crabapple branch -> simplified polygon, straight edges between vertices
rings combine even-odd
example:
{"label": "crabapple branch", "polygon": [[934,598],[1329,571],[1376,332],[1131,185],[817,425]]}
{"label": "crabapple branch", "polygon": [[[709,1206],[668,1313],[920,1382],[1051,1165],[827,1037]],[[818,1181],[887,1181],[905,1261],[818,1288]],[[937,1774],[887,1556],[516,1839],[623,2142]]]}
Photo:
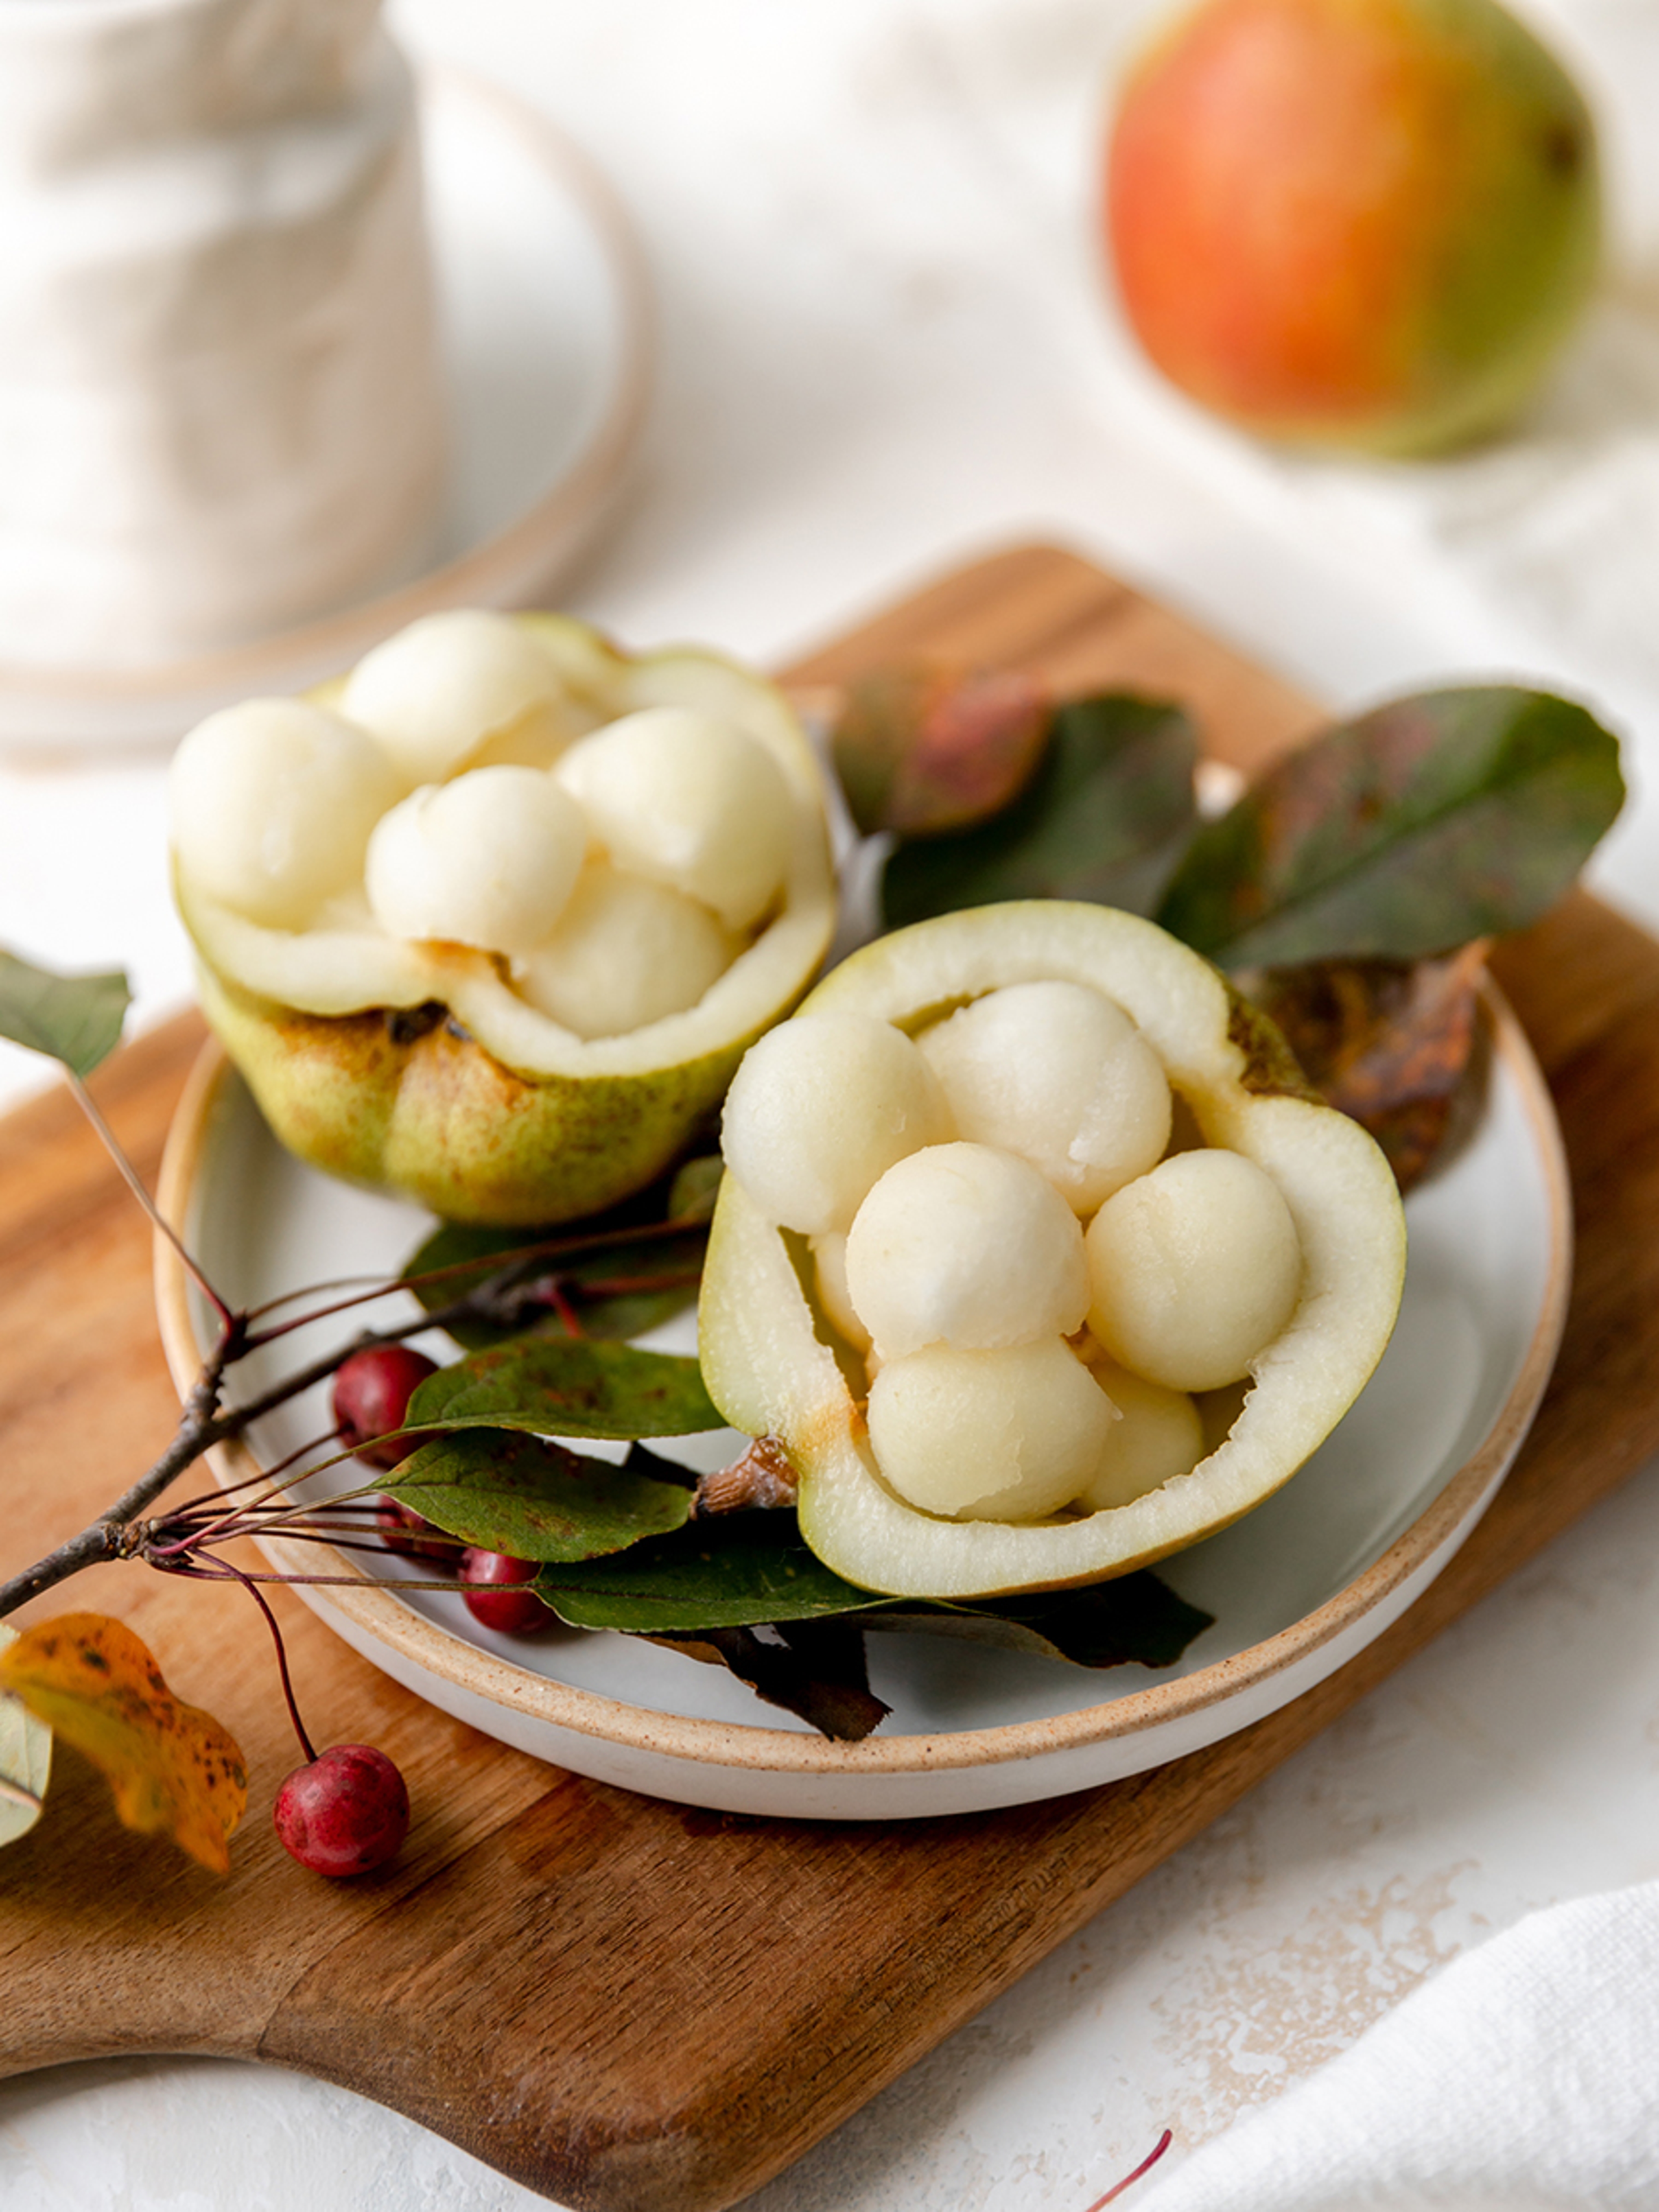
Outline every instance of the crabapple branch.
{"label": "crabapple branch", "polygon": [[354,1340],[314,1360],[240,1406],[220,1408],[226,1370],[252,1348],[245,1316],[227,1313],[222,1335],[185,1401],[173,1437],[151,1467],[90,1525],[28,1568],[0,1583],[0,1618],[88,1566],[137,1555],[145,1537],[135,1525],[173,1481],[215,1447],[240,1435],[253,1422],[329,1377],[353,1352],[399,1343],[410,1335],[467,1321],[517,1319],[526,1304],[536,1303],[532,1291],[498,1273],[447,1306],[380,1331],[361,1333]]}

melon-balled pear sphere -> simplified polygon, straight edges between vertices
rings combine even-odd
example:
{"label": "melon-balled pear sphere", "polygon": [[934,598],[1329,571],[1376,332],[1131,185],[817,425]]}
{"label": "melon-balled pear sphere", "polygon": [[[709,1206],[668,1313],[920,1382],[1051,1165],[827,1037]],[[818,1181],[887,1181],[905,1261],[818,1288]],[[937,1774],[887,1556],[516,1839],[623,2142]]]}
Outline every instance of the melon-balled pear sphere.
{"label": "melon-balled pear sphere", "polygon": [[588,721],[574,714],[558,667],[524,625],[502,614],[483,610],[450,610],[420,618],[369,652],[349,677],[339,701],[339,713],[373,732],[410,784],[439,782],[463,763],[487,737],[533,718],[550,761]]}
{"label": "melon-balled pear sphere", "polygon": [[738,948],[709,910],[671,888],[593,860],[585,866],[554,933],[520,963],[514,978],[523,997],[577,1036],[590,1039],[628,1033],[691,1007],[725,971]]}
{"label": "melon-balled pear sphere", "polygon": [[1115,1191],[1152,1166],[1164,1152],[1170,1134],[1171,1091],[1161,1064],[1129,1015],[1094,988],[1066,980],[1045,980],[1006,986],[975,1000],[922,1034],[918,1045],[939,1079],[962,1136],[1017,1153],[1041,1171],[1079,1216],[1088,1217]]}
{"label": "melon-balled pear sphere", "polygon": [[1202,1420],[1192,1397],[1138,1376],[1102,1356],[1087,1359],[1091,1371],[1120,1414],[1109,1432],[1097,1468],[1073,1502],[1080,1510],[1097,1511],[1127,1504],[1176,1476],[1190,1472],[1206,1455]]}
{"label": "melon-balled pear sphere", "polygon": [[1123,1366],[1172,1390],[1200,1392],[1241,1380],[1290,1319],[1299,1293],[1303,1264],[1298,1236],[1285,1199],[1267,1172],[1240,1153],[1216,1147],[1174,1155],[1108,1200],[1089,1227],[1085,1239],[1091,1286],[1089,1326],[1097,1340]]}
{"label": "melon-balled pear sphere", "polygon": [[376,826],[368,842],[366,877],[368,901],[376,918],[391,934],[408,939],[447,941],[511,956],[526,954],[546,939],[566,907],[582,863],[587,829],[578,806],[544,769],[501,765],[470,770],[447,783],[422,787],[391,810]]}
{"label": "melon-balled pear sphere", "polygon": [[782,771],[763,743],[735,725],[694,709],[663,707],[644,709],[612,722],[580,740],[560,761],[555,773],[584,809],[616,866],[668,884],[713,910],[731,930],[744,930],[758,921],[781,890],[789,857],[794,804]]}
{"label": "melon-balled pear sphere", "polygon": [[848,1296],[884,1362],[941,1341],[958,1348],[995,1348],[1066,1335],[1081,1327],[1090,1297],[1082,1230],[1065,1202],[1034,1167],[1012,1154],[981,1145],[956,1142],[918,1151],[888,1170],[866,1196],[848,1231],[846,1262]]}
{"label": "melon-balled pear sphere", "polygon": [[1079,1494],[1097,1465],[1117,1415],[1109,1399],[1062,1340],[1049,1338],[1003,1349],[969,1351],[936,1344],[884,1365],[871,1387],[867,1413],[870,1441],[884,1479],[903,1499],[924,1510],[944,1516],[1014,1521],[1036,1519],[1057,1511]]}
{"label": "melon-balled pear sphere", "polygon": [[814,1261],[814,1279],[819,1305],[839,1334],[857,1352],[866,1354],[872,1350],[872,1338],[853,1305],[847,1282],[846,1264],[847,1236],[830,1231],[809,1240]]}
{"label": "melon-balled pear sphere", "polygon": [[754,1203],[769,1220],[811,1237],[846,1231],[872,1185],[897,1161],[924,1146],[947,1141],[954,1133],[941,1090],[914,1042],[898,1029],[872,1015],[826,1012],[799,1015],[772,1030],[746,1053],[727,1094],[722,1121],[722,1150],[727,1164]]}
{"label": "melon-balled pear sphere", "polygon": [[333,714],[300,700],[261,697],[212,714],[185,737],[173,756],[168,781],[172,837],[183,875],[197,890],[254,922],[274,929],[300,931],[309,927],[324,901],[361,883],[367,842],[377,820],[403,788],[395,771],[372,738]]}

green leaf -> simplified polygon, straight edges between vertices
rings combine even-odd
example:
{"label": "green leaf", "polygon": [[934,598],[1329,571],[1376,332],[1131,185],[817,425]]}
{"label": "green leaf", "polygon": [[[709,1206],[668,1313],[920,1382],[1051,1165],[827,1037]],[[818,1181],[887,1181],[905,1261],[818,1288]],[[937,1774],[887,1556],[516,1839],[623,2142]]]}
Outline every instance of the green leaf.
{"label": "green leaf", "polygon": [[885,863],[882,898],[887,924],[895,927],[957,908],[1028,897],[1052,896],[1091,901],[1146,913],[1155,901],[1196,817],[1192,787],[1197,747],[1191,726],[1178,708],[1126,695],[1108,695],[1071,703],[1055,714],[1043,759],[1024,791],[997,817],[964,832],[902,842]]}
{"label": "green leaf", "polygon": [[1447,690],[1405,698],[1326,733],[1273,766],[1225,816],[1200,830],[1168,887],[1156,919],[1200,951],[1225,965],[1271,966],[1342,957],[1417,958],[1531,924],[1565,892],[1623,802],[1618,741],[1582,707],[1551,695],[1506,685]]}
{"label": "green leaf", "polygon": [[950,1605],[884,1597],[859,1589],[828,1569],[807,1548],[793,1516],[775,1510],[706,1517],[617,1557],[583,1566],[545,1568],[538,1579],[538,1593],[571,1626],[625,1631],[684,1641],[715,1629],[841,1620],[849,1627],[957,1635],[1097,1668],[1135,1662],[1156,1668],[1171,1665],[1212,1619],[1177,1597],[1156,1575],[1146,1571],[1079,1590]]}
{"label": "green leaf", "polygon": [[425,1378],[410,1401],[404,1425],[411,1430],[512,1429],[550,1435],[629,1439],[693,1433],[723,1426],[720,1415],[708,1398],[696,1359],[638,1350],[628,1345],[530,1336],[473,1353]]}
{"label": "green leaf", "polygon": [[823,1566],[801,1540],[793,1513],[754,1512],[700,1519],[667,1536],[639,1546],[622,1558],[583,1567],[545,1568],[538,1579],[538,1593],[571,1626],[678,1637],[709,1629],[792,1622],[847,1613],[881,1602]]}
{"label": "green leaf", "polygon": [[878,671],[850,684],[831,737],[833,760],[854,823],[864,835],[890,830],[904,836],[933,835],[964,827],[1000,811],[1028,782],[1042,753],[1048,714],[1047,688],[1036,678],[1015,671],[962,672],[915,665]]}
{"label": "green leaf", "polygon": [[1173,1665],[1213,1618],[1181,1599],[1154,1572],[1144,1571],[1078,1589],[983,1601],[976,1605],[929,1605],[911,1612],[902,1606],[868,1616],[866,1627],[945,1634],[1102,1669],[1131,1662],[1158,1669]]}
{"label": "green leaf", "polygon": [[384,1491],[462,1541],[521,1559],[540,1561],[580,1561],[615,1552],[682,1526],[690,1512],[693,1492],[682,1483],[660,1481],[633,1461],[620,1467],[524,1435],[473,1431],[425,1443],[391,1473]]}
{"label": "green leaf", "polygon": [[[38,1821],[49,1779],[52,1743],[52,1729],[19,1698],[9,1692],[0,1692],[0,1847],[21,1838]],[[17,1631],[0,1623],[0,1651],[17,1641]]]}
{"label": "green leaf", "polygon": [[118,1042],[131,995],[126,976],[121,970],[69,976],[34,965],[9,952],[0,950],[0,1036],[56,1060],[82,1079],[97,1067]]}
{"label": "green leaf", "polygon": [[[568,1333],[566,1321],[552,1297],[555,1280],[586,1337],[624,1341],[665,1323],[696,1302],[707,1242],[707,1228],[698,1224],[680,1233],[605,1243],[605,1249],[562,1258],[539,1255],[506,1271],[512,1294],[504,1297],[501,1320],[470,1317],[447,1323],[450,1333],[469,1351],[481,1350],[531,1334],[563,1339]],[[437,1310],[489,1278],[508,1255],[526,1249],[525,1231],[447,1224],[426,1241],[407,1263],[405,1275],[416,1276],[460,1268],[466,1271],[414,1285],[416,1295],[428,1311]]]}
{"label": "green leaf", "polygon": [[698,1156],[685,1162],[674,1176],[669,1188],[666,1211],[669,1220],[708,1223],[712,1218],[724,1173],[724,1160],[719,1154]]}

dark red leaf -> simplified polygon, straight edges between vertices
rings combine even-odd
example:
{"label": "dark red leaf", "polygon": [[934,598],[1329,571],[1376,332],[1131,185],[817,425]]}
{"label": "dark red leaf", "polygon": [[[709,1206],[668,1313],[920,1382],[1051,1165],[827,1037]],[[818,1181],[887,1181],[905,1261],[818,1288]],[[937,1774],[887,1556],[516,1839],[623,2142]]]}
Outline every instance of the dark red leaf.
{"label": "dark red leaf", "polygon": [[831,738],[835,764],[855,823],[865,834],[890,830],[908,836],[933,835],[968,826],[1000,811],[1027,783],[1041,757],[1050,710],[1047,690],[1039,679],[1015,671],[961,672],[936,666],[880,671],[850,685]]}

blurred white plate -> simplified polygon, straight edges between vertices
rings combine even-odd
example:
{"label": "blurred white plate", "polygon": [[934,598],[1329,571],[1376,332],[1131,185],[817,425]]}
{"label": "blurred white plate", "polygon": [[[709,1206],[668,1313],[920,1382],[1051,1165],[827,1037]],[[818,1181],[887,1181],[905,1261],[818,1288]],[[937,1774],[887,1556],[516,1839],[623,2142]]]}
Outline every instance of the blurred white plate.
{"label": "blurred white plate", "polygon": [[[1451,1559],[1490,1501],[1537,1407],[1560,1339],[1571,1265],[1566,1168],[1547,1090],[1518,1025],[1494,991],[1486,1006],[1494,1042],[1486,1113],[1467,1148],[1407,1201],[1410,1259],[1396,1335],[1365,1394],[1331,1439],[1283,1490],[1239,1522],[1158,1568],[1176,1590],[1216,1617],[1175,1668],[1097,1671],[948,1639],[883,1633],[868,1638],[872,1686],[895,1710],[864,1743],[836,1744],[759,1705],[734,1677],[631,1638],[574,1632],[514,1640],[482,1631],[450,1593],[393,1593],[376,1578],[413,1570],[289,1541],[265,1547],[279,1570],[346,1575],[349,1586],[299,1592],[356,1650],[445,1711],[548,1761],[659,1796],[731,1811],[836,1819],[896,1818],[985,1809],[1104,1784],[1204,1747],[1273,1711],[1329,1674],[1382,1632]],[[225,1297],[249,1305],[325,1278],[396,1273],[432,1225],[416,1208],[329,1182],[282,1152],[218,1048],[210,1046],[180,1105],[163,1169],[162,1204]],[[169,1251],[158,1246],[158,1303],[167,1358],[181,1391],[193,1380],[210,1332],[204,1307]],[[362,1325],[349,1316],[312,1328],[238,1370],[239,1395],[270,1382]],[[321,1391],[259,1425],[252,1449],[270,1466],[331,1426]],[[734,1455],[731,1431],[658,1446],[690,1464],[714,1468]],[[664,1349],[693,1349],[690,1321],[647,1340]],[[240,1448],[223,1455],[222,1480],[253,1471]]]}
{"label": "blurred white plate", "polygon": [[453,478],[432,565],[413,580],[350,608],[250,643],[142,670],[65,672],[0,665],[0,744],[33,750],[169,744],[214,708],[258,694],[292,692],[346,668],[381,638],[423,613],[453,605],[525,605],[545,599],[604,523],[644,421],[652,317],[643,263],[626,218],[602,175],[543,115],[483,82],[447,70],[422,79],[424,157],[445,351],[452,385]]}

